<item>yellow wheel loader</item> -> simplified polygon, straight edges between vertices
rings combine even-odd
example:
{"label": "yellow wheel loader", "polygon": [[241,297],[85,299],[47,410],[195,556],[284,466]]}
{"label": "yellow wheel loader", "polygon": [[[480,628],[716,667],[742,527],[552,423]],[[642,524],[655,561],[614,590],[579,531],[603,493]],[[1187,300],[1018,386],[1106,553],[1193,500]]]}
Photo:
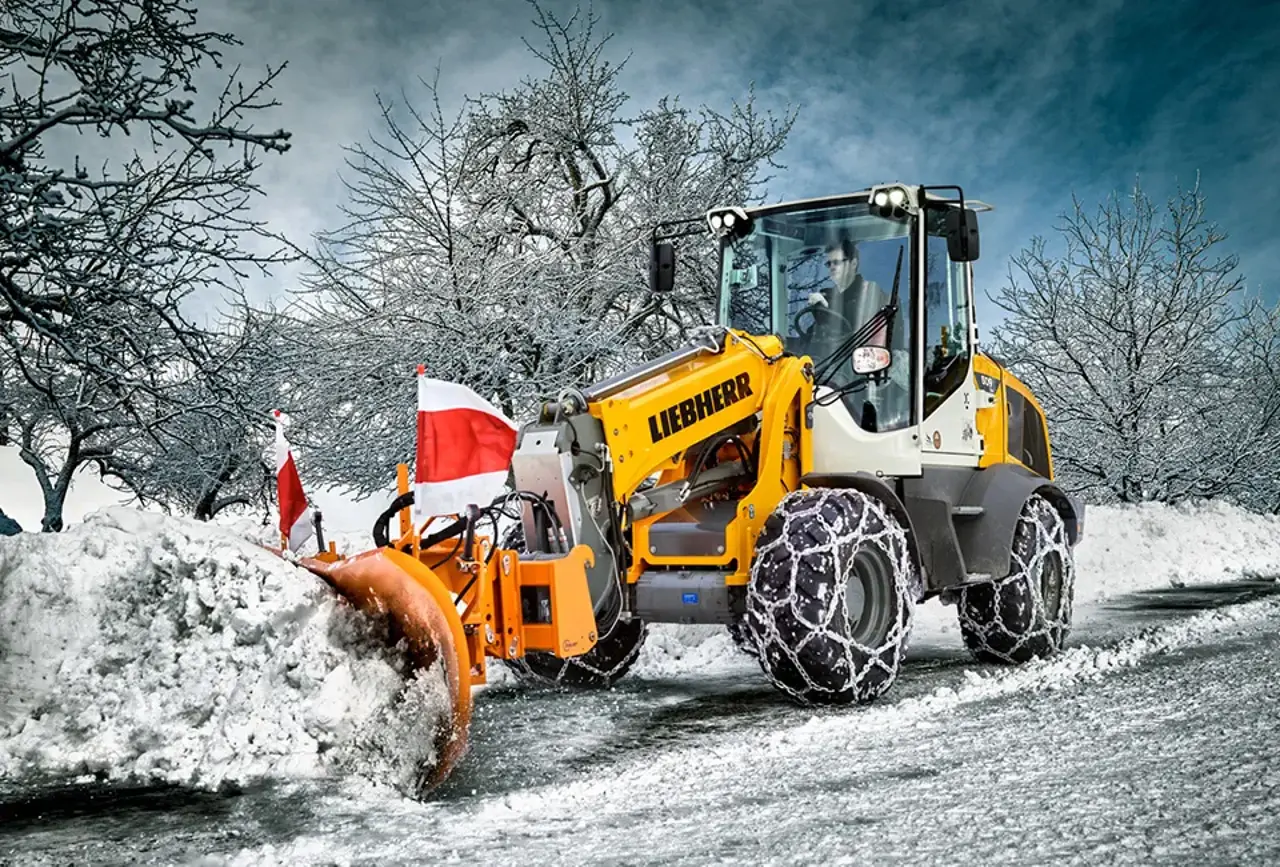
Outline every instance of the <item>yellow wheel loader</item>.
{"label": "yellow wheel loader", "polygon": [[[719,324],[704,328],[688,346],[588,388],[565,390],[520,430],[511,468],[516,494],[462,516],[426,536],[410,522],[407,468],[400,467],[400,495],[375,526],[376,549],[349,560],[329,551],[305,563],[356,603],[391,614],[423,664],[443,661],[456,711],[443,731],[435,780],[443,779],[464,749],[473,684],[485,681],[486,657],[498,658],[527,676],[574,686],[608,686],[634,663],[650,623],[723,624],[779,690],[800,703],[867,702],[888,690],[903,664],[916,604],[935,596],[956,605],[964,643],[978,659],[1019,663],[1061,650],[1072,620],[1073,547],[1083,531],[1083,506],[1055,485],[1046,423],[1038,402],[1014,376],[978,349],[971,264],[979,256],[978,212],[990,207],[964,198],[962,189],[892,183],[848,195],[754,208],[728,207],[654,231],[650,274],[653,292],[670,292],[674,283],[674,237],[709,232],[720,248]],[[497,511],[518,502],[515,532],[497,539]],[[399,536],[392,538],[389,521],[399,514]]]}

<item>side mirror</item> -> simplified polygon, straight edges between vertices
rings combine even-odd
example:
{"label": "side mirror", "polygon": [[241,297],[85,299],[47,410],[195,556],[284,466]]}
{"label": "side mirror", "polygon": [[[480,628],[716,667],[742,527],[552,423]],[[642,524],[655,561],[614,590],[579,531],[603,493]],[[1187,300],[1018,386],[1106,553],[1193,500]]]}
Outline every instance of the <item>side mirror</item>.
{"label": "side mirror", "polygon": [[660,294],[670,293],[674,287],[675,252],[674,247],[669,241],[655,241],[651,243],[650,268],[650,288],[652,292]]}
{"label": "side mirror", "polygon": [[947,211],[945,219],[945,229],[947,240],[949,258],[955,262],[970,262],[978,260],[980,247],[977,214],[973,209],[952,208]]}
{"label": "side mirror", "polygon": [[865,375],[876,373],[889,367],[891,363],[891,356],[888,350],[880,346],[867,345],[856,348],[852,357],[852,365],[855,373]]}

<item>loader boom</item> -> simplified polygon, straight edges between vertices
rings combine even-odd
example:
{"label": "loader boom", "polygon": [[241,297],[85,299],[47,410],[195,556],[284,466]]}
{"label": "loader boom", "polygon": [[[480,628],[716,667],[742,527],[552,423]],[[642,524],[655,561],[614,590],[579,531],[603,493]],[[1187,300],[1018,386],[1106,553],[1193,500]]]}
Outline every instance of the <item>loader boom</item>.
{"label": "loader boom", "polygon": [[[749,565],[737,552],[750,549],[764,521],[787,490],[797,489],[800,477],[811,468],[812,445],[805,431],[803,408],[811,399],[811,369],[806,359],[784,356],[780,342],[771,335],[759,338],[727,329],[702,353],[614,393],[602,388],[587,410],[600,421],[609,453],[615,461],[612,494],[616,502],[636,506],[655,503],[655,494],[632,503],[641,483],[657,474],[657,490],[670,490],[674,497],[631,524],[634,558],[625,577],[633,584],[648,566],[677,563],[732,569],[731,583],[745,583]],[[672,513],[698,498],[697,481],[713,472],[710,462],[736,458],[732,475],[719,474],[711,483],[743,492],[716,552],[699,555],[663,555],[650,536],[660,521],[673,526]],[[740,455],[729,439],[716,438],[739,427],[744,429],[738,440],[750,453]]]}

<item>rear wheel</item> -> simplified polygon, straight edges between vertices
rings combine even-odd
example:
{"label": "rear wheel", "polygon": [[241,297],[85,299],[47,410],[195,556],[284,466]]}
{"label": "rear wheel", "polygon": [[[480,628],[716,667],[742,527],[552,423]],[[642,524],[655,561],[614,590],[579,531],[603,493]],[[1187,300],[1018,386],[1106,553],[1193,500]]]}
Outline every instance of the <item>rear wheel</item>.
{"label": "rear wheel", "polygon": [[590,651],[580,656],[561,658],[549,653],[541,652],[528,653],[520,659],[506,661],[520,675],[540,682],[578,688],[608,688],[624,676],[637,660],[647,634],[647,626],[644,621],[633,619],[628,621],[617,620],[609,633],[601,637]]}
{"label": "rear wheel", "polygon": [[978,660],[1018,664],[1055,655],[1062,649],[1070,629],[1074,590],[1074,564],[1063,517],[1043,496],[1033,495],[1025,503],[1016,525],[1011,554],[1010,574],[998,581],[966,587],[960,591],[957,605],[962,636],[968,649]]}
{"label": "rear wheel", "polygon": [[869,701],[884,693],[896,678],[906,652],[920,580],[904,528],[882,501],[856,490],[811,489],[790,493],[766,522],[758,541],[748,589],[745,628],[767,677],[777,687],[801,703],[844,703]]}
{"label": "rear wheel", "polygon": [[[502,660],[520,677],[537,682],[577,688],[608,688],[623,677],[636,661],[647,634],[647,623],[638,619],[620,620],[618,614],[617,589],[610,590],[611,602],[603,611],[597,608],[597,621],[602,624],[611,624],[590,651],[579,656],[564,658],[545,652],[532,652],[514,660]],[[524,551],[524,535],[522,526],[518,523],[504,538],[502,547]]]}

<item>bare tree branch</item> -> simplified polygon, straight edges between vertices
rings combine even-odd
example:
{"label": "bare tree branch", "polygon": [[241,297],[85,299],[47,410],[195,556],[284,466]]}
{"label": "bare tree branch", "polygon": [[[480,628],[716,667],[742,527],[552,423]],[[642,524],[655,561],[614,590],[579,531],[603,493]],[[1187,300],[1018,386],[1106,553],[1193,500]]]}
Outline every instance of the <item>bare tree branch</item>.
{"label": "bare tree branch", "polygon": [[1229,496],[1252,505],[1275,499],[1275,481],[1259,481],[1278,478],[1269,461],[1280,411],[1280,380],[1268,373],[1280,358],[1276,315],[1246,295],[1235,257],[1218,252],[1227,235],[1207,219],[1200,187],[1176,192],[1162,214],[1137,183],[1124,202],[1113,194],[1091,216],[1077,199],[1059,227],[1065,250],[1058,258],[1047,254],[1044,239],[1036,239],[1015,258],[1008,282],[991,300],[1009,315],[994,335],[993,349],[1037,393],[1051,422],[1057,468],[1069,486],[1102,500],[1174,502],[1192,497]]}

